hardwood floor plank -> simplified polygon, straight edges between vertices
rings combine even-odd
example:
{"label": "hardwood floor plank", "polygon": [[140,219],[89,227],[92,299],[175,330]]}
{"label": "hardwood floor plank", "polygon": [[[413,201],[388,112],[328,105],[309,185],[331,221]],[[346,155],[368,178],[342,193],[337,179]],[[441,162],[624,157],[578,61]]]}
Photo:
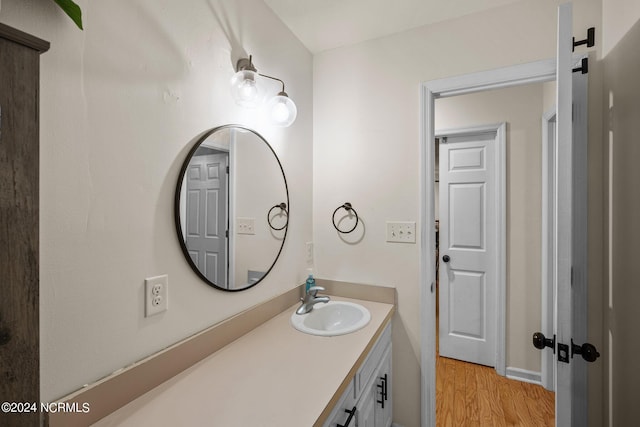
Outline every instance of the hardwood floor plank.
{"label": "hardwood floor plank", "polygon": [[455,373],[455,364],[444,358],[440,358],[442,363],[441,362],[443,381],[443,386],[441,398],[436,397],[436,403],[439,399],[442,403],[441,412],[436,414],[438,427],[453,427],[454,425],[453,415],[454,401]]}
{"label": "hardwood floor plank", "polygon": [[513,396],[513,400],[519,420],[519,425],[533,426],[535,425],[528,406],[525,393],[522,387],[522,382],[511,380],[505,378],[505,380],[509,382],[509,386],[512,390]]}
{"label": "hardwood floor plank", "polygon": [[542,386],[530,384],[525,384],[524,388],[527,395],[531,400],[529,400],[529,405],[530,411],[534,410],[540,414],[536,417],[541,420],[541,425],[547,427],[555,426],[555,393],[547,390]]}
{"label": "hardwood floor plank", "polygon": [[496,380],[498,377],[493,368],[487,367],[482,367],[481,371],[485,382],[489,391],[492,421],[496,426],[503,427],[507,426],[502,403],[502,399],[500,395],[499,384]]}
{"label": "hardwood floor plank", "polygon": [[[436,374],[436,396],[441,396],[441,399],[436,398],[436,419],[443,419],[446,417],[443,413],[445,403],[444,392],[445,384],[444,386],[445,378],[445,374],[439,374],[441,375]],[[436,357],[436,372],[444,373],[446,368],[444,362],[442,358]]]}
{"label": "hardwood floor plank", "polygon": [[490,388],[489,382],[482,368],[476,370],[477,394],[479,417],[479,425],[483,427],[495,427],[494,417],[492,409],[492,402],[495,402],[494,396]]}
{"label": "hardwood floor plank", "polygon": [[465,404],[467,424],[469,426],[479,426],[478,389],[476,374],[478,370],[478,366],[470,363],[465,363]]}
{"label": "hardwood floor plank", "polygon": [[513,390],[508,383],[506,378],[501,377],[497,377],[496,380],[498,384],[498,388],[506,425],[509,426],[518,426],[520,422],[520,419],[518,415],[516,405],[514,399],[515,398]]}
{"label": "hardwood floor plank", "polygon": [[466,403],[465,397],[466,393],[465,389],[466,385],[466,370],[464,364],[455,364],[454,411],[453,409],[454,419],[454,426],[460,426],[467,425],[465,402]]}

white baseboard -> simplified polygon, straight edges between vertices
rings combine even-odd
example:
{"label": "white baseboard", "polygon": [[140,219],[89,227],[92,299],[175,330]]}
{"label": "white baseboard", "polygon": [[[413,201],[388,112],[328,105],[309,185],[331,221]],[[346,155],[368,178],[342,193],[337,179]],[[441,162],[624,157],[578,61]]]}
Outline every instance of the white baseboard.
{"label": "white baseboard", "polygon": [[531,371],[523,369],[511,367],[506,367],[506,377],[510,379],[518,380],[524,382],[535,384],[542,385],[541,380],[541,372]]}

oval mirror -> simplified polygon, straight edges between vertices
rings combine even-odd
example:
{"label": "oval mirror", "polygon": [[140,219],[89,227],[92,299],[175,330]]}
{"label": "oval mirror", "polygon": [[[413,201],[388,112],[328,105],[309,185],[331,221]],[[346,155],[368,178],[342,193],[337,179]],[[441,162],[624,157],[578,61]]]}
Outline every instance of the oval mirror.
{"label": "oval mirror", "polygon": [[270,272],[279,256],[287,234],[289,204],[288,187],[282,166],[275,152],[265,139],[253,130],[235,125],[225,125],[210,130],[198,139],[189,153],[181,169],[176,189],[175,202],[175,221],[179,241],[186,259],[196,274],[211,286],[228,291],[244,290],[257,284]]}

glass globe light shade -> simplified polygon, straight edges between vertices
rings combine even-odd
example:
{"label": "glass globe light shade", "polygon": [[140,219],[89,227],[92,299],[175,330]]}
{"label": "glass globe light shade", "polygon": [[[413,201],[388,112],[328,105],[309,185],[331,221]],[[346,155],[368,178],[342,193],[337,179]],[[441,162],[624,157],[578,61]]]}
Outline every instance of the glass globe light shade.
{"label": "glass globe light shade", "polygon": [[281,92],[270,100],[267,105],[267,110],[270,122],[275,126],[286,127],[290,126],[295,121],[297,114],[297,108],[294,102],[283,92]]}
{"label": "glass globe light shade", "polygon": [[250,70],[240,70],[231,78],[232,91],[232,95],[238,105],[245,107],[254,108],[259,105],[262,97],[262,93],[260,85],[258,84],[257,73]]}

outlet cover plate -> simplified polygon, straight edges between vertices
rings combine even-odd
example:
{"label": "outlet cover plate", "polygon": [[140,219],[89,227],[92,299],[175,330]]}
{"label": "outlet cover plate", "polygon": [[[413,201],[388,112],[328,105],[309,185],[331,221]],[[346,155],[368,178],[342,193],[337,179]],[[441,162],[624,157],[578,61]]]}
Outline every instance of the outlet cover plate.
{"label": "outlet cover plate", "polygon": [[407,243],[416,243],[416,225],[415,221],[386,221],[386,242]]}
{"label": "outlet cover plate", "polygon": [[168,275],[163,275],[145,279],[145,318],[162,312],[168,309]]}

